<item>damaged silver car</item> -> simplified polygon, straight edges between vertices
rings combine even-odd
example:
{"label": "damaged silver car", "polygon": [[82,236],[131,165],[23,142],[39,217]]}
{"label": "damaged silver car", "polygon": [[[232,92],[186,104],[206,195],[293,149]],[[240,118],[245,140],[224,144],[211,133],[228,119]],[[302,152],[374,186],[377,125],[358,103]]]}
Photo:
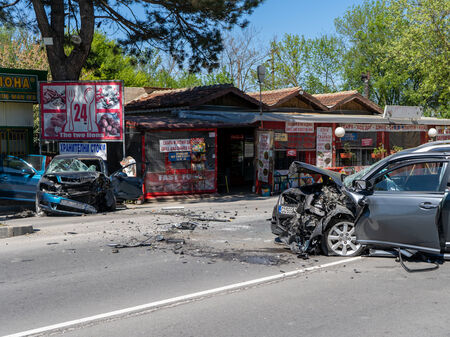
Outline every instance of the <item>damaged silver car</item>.
{"label": "damaged silver car", "polygon": [[450,143],[445,141],[428,143],[415,148],[402,151],[385,158],[355,174],[348,176],[300,162],[293,162],[289,170],[291,175],[307,177],[311,183],[284,191],[280,196],[274,209],[271,228],[273,233],[279,237],[275,240],[288,245],[293,252],[305,257],[309,254],[322,252],[328,255],[353,256],[361,254],[365,248],[370,248],[407,250],[412,253],[419,252],[448,258],[450,251],[450,198],[448,194],[449,178]]}
{"label": "damaged silver car", "polygon": [[142,179],[135,177],[129,177],[120,170],[108,177],[106,164],[101,157],[93,156],[65,155],[58,155],[51,161],[37,186],[36,201],[36,211],[37,215],[54,214],[63,214],[74,215],[89,214],[106,211],[112,211],[116,209],[116,202],[123,200],[136,200],[142,196]]}

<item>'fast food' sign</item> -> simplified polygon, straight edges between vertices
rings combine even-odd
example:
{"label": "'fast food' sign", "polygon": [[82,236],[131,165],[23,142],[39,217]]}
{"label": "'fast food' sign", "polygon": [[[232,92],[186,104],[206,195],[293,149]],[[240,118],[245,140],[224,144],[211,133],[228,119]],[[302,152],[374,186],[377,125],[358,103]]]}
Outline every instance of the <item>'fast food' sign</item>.
{"label": "'fast food' sign", "polygon": [[116,81],[106,82],[57,82],[40,84],[41,132],[41,138],[49,140],[90,140],[123,141],[123,126],[122,82]]}

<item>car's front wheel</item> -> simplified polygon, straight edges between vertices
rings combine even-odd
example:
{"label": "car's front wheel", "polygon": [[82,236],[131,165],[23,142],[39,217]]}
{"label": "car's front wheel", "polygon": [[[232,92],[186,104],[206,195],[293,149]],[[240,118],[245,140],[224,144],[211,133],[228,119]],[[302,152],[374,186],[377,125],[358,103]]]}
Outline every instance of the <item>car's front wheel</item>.
{"label": "car's front wheel", "polygon": [[322,238],[322,247],[325,254],[331,256],[348,256],[346,257],[356,256],[360,255],[364,248],[365,247],[356,242],[355,227],[354,223],[352,221],[344,219],[335,219],[337,220],[332,220],[332,222],[325,232]]}

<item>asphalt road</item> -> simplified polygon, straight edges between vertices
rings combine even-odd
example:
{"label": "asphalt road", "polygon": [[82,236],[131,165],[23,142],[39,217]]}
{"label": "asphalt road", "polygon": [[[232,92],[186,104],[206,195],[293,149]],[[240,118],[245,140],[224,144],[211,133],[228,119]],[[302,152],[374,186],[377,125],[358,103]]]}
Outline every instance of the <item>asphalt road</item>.
{"label": "asphalt road", "polygon": [[[342,259],[319,256],[306,261],[298,259],[283,248],[274,245],[268,222],[275,198],[260,198],[231,197],[217,199],[136,206],[114,213],[82,217],[53,217],[10,220],[9,224],[31,222],[38,231],[31,235],[0,240],[0,336],[7,335],[215,288],[337,261]],[[392,259],[365,258],[312,272],[302,272],[293,277],[186,301],[179,305],[103,319],[46,334],[80,336],[274,336],[304,335],[323,336],[337,335],[400,336],[447,335],[445,320],[449,307],[448,263],[435,272],[408,274]],[[199,216],[231,221],[199,221],[195,230],[181,230],[172,226]],[[135,245],[142,242],[152,245],[133,248],[114,248],[107,244]],[[172,210],[170,215],[161,208],[184,205],[185,210]],[[167,244],[168,238],[185,239],[185,244]],[[156,235],[162,235],[167,240],[155,241]]]}

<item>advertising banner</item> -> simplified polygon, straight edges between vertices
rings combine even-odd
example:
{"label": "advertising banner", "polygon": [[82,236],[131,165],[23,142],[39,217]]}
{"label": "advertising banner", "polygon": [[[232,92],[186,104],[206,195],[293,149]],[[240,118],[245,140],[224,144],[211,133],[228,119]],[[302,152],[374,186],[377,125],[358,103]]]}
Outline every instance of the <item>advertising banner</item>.
{"label": "advertising banner", "polygon": [[254,143],[252,142],[245,142],[244,147],[244,157],[247,158],[253,158],[254,156]]}
{"label": "advertising banner", "polygon": [[199,192],[215,191],[215,171],[205,171],[203,175],[200,176],[195,173],[178,173],[171,174],[163,172],[153,173],[147,172],[145,179],[146,190],[155,195],[167,193]]}
{"label": "advertising banner", "polygon": [[271,133],[267,132],[260,132],[258,135],[258,161],[257,159],[258,167],[257,165],[258,173],[258,180],[262,182],[268,182],[269,174],[270,170],[271,144],[272,139],[271,138]]}
{"label": "advertising banner", "polygon": [[190,161],[191,159],[190,152],[171,152],[168,154],[168,158],[170,162],[171,162]]}
{"label": "advertising banner", "polygon": [[286,122],[285,128],[285,132],[288,133],[314,133],[314,123],[304,122]]}
{"label": "advertising banner", "polygon": [[59,142],[59,154],[76,154],[95,155],[107,160],[107,143],[67,143]]}
{"label": "advertising banner", "polygon": [[160,147],[160,151],[161,153],[170,152],[182,152],[191,151],[191,139],[161,139],[163,140],[159,140]]}
{"label": "advertising banner", "polygon": [[89,140],[122,141],[124,128],[122,96],[122,82],[114,81],[106,82],[64,82],[40,83],[41,138],[48,140]]}
{"label": "advertising banner", "polygon": [[392,131],[399,132],[420,131],[427,131],[428,129],[426,125],[419,125],[415,124],[405,125],[401,125],[379,124],[341,124],[340,126],[344,128],[347,131],[355,131],[362,132],[366,131],[370,132],[377,131]]}
{"label": "advertising banner", "polygon": [[364,146],[373,146],[373,139],[369,138],[363,138],[365,139],[361,139],[361,145]]}
{"label": "advertising banner", "polygon": [[449,140],[450,138],[450,128],[442,126],[436,126],[437,132],[438,130],[438,135],[436,136],[436,140],[440,141],[441,140]]}
{"label": "advertising banner", "polygon": [[288,140],[288,134],[286,133],[275,133],[274,136],[274,141],[279,142],[287,142]]}
{"label": "advertising banner", "polygon": [[316,146],[317,156],[316,154],[317,162],[316,166],[323,168],[328,167],[332,165],[332,128],[328,127],[317,127],[317,142]]}

